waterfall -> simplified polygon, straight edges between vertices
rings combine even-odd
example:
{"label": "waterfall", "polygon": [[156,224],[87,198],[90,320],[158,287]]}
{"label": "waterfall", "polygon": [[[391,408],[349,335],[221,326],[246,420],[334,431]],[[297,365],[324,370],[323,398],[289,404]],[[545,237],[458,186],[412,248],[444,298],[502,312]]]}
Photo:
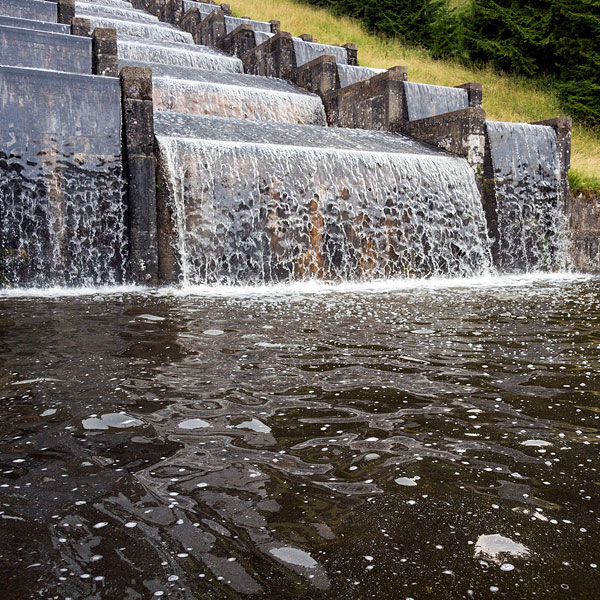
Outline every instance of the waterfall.
{"label": "waterfall", "polygon": [[132,61],[147,63],[150,67],[153,63],[176,66],[215,70],[223,72],[240,73],[244,70],[241,61],[237,58],[222,54],[202,46],[184,45],[177,47],[162,45],[158,43],[147,43],[140,41],[130,41],[118,40],[119,58],[125,61]]}
{"label": "waterfall", "polygon": [[495,183],[498,238],[498,263],[502,271],[509,272],[520,271],[555,270],[567,267],[566,219],[560,197],[560,166],[557,148],[556,133],[552,127],[520,123],[488,122],[487,126]]}
{"label": "waterfall", "polygon": [[370,78],[380,73],[385,72],[385,69],[376,69],[364,67],[347,65],[338,63],[337,68],[340,81],[340,87],[343,88],[353,84]]}
{"label": "waterfall", "polygon": [[244,23],[251,24],[255,32],[256,31],[260,31],[266,33],[271,33],[271,24],[267,22],[256,21],[247,19],[233,17],[229,16],[225,16],[225,21],[226,33],[228,34],[232,32],[239,26]]}
{"label": "waterfall", "polygon": [[[172,215],[173,244],[181,282],[193,284],[250,284],[316,278],[337,280],[370,279],[404,276],[469,276],[488,272],[492,265],[482,207],[473,176],[465,160],[407,145],[403,153],[289,145],[284,135],[281,144],[178,137],[161,133],[169,127],[158,125],[159,161],[169,188],[168,210]],[[298,144],[320,135],[318,128],[295,126],[288,134]],[[218,119],[207,119],[203,126],[223,138]],[[361,131],[356,129],[348,137],[348,145],[360,147]],[[267,140],[277,126],[258,126]],[[186,120],[179,117],[177,131],[186,131]],[[303,128],[309,130],[309,138],[298,140]],[[393,146],[393,135],[383,141]],[[373,138],[369,135],[362,144],[367,146]]]}
{"label": "waterfall", "polygon": [[[100,5],[110,7],[114,7],[127,9],[131,9],[133,8],[131,4],[128,0],[94,0],[94,5]],[[80,0],[76,0],[76,6],[81,4]]]}
{"label": "waterfall", "polygon": [[326,120],[324,108],[321,100],[318,96],[294,90],[291,86],[289,91],[270,90],[245,86],[176,79],[168,77],[159,77],[154,79],[154,106],[156,110],[167,110],[183,113],[202,114],[226,117],[262,120],[266,121],[295,123],[326,126]]}
{"label": "waterfall", "polygon": [[101,17],[130,21],[134,21],[142,23],[158,24],[159,20],[156,16],[140,11],[135,10],[131,6],[127,7],[99,5],[86,2],[81,2],[78,0],[76,3],[76,16],[86,17]]}
{"label": "waterfall", "polygon": [[120,283],[124,280],[127,255],[127,242],[124,191],[120,159],[108,163],[107,159],[84,163],[65,150],[38,156],[8,155],[1,168],[0,199],[0,285],[103,285]]}
{"label": "waterfall", "polygon": [[99,27],[104,27],[116,29],[120,38],[123,39],[123,36],[130,38],[140,38],[144,40],[168,42],[176,42],[193,44],[193,38],[190,34],[163,23],[141,23],[103,17],[90,16],[89,19],[91,23],[92,29]]}
{"label": "waterfall", "polygon": [[187,11],[193,8],[197,8],[203,18],[204,18],[214,11],[220,9],[219,5],[200,2],[197,2],[193,0],[184,0],[184,10]]}
{"label": "waterfall", "polygon": [[260,31],[254,30],[255,43],[257,46],[261,44],[274,35],[275,34],[271,33]]}
{"label": "waterfall", "polygon": [[322,55],[334,55],[338,64],[347,64],[347,53],[346,49],[340,46],[328,45],[311,42],[306,42],[299,38],[294,37],[293,42],[296,58],[297,66],[300,66]]}
{"label": "waterfall", "polygon": [[458,110],[463,109],[468,107],[468,95],[466,89],[416,83],[412,82],[404,82],[404,89],[407,103],[409,120],[416,120]]}

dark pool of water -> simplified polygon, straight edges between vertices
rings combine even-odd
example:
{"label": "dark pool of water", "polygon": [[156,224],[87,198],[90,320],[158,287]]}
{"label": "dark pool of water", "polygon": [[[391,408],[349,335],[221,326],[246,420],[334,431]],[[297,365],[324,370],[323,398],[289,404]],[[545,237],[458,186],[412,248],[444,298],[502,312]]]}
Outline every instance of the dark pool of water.
{"label": "dark pool of water", "polygon": [[537,281],[530,284],[360,292],[222,297],[121,294],[60,298],[0,298],[0,577],[3,598],[190,598],[213,599],[246,597],[331,599],[598,598],[600,594],[598,431],[600,423],[600,280]]}

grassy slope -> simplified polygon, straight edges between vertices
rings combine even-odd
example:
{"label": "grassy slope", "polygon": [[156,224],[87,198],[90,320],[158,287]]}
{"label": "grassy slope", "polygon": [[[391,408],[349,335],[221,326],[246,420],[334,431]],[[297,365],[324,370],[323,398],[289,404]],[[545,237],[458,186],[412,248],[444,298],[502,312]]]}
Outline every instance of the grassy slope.
{"label": "grassy slope", "polygon": [[[455,62],[434,60],[418,49],[408,48],[395,41],[372,34],[354,20],[336,16],[326,10],[298,3],[293,0],[230,0],[233,14],[237,16],[246,16],[259,20],[277,19],[281,21],[281,29],[296,35],[309,32],[321,42],[332,44],[357,43],[359,47],[359,63],[365,66],[388,68],[395,65],[407,65],[410,81],[452,86],[471,81],[482,82],[484,91],[484,107],[490,120],[531,122],[563,114],[557,99],[553,93],[540,88],[540,84],[524,79],[500,75],[492,70],[468,68]],[[575,123],[573,131],[572,164],[571,182],[577,187],[600,189],[600,133]]]}

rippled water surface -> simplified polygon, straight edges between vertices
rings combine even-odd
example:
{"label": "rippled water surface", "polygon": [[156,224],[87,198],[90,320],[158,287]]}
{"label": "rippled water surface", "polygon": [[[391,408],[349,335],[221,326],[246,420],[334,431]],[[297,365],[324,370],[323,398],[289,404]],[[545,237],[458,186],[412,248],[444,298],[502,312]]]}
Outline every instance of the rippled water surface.
{"label": "rippled water surface", "polygon": [[531,281],[501,280],[492,285],[417,286],[413,288],[294,292],[196,294],[119,292],[66,297],[0,297],[0,576],[3,598],[236,598],[243,597],[329,599],[598,598],[600,586],[598,441],[599,431],[600,280],[570,278]]}

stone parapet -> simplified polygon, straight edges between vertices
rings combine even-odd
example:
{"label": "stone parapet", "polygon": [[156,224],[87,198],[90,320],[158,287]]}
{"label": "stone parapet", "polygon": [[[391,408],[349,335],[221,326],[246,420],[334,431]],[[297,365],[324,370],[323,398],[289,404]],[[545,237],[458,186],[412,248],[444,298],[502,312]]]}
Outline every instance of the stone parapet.
{"label": "stone parapet", "polygon": [[234,56],[241,57],[251,50],[256,46],[254,31],[252,26],[247,23],[241,23],[236,29],[219,40],[218,47],[227,53]]}
{"label": "stone parapet", "polygon": [[[195,43],[207,46],[215,47],[219,47],[223,39],[226,35],[225,14],[219,7],[215,7],[215,10],[203,19],[196,27],[196,31],[189,31],[193,35]],[[183,26],[183,19],[179,24]]]}
{"label": "stone parapet", "polygon": [[297,85],[324,98],[332,91],[339,88],[339,79],[335,57],[330,55],[323,55],[289,72],[289,79]]}
{"label": "stone parapet", "polygon": [[296,67],[296,58],[291,33],[280,31],[273,36],[251,50],[242,57],[245,72],[250,74],[288,79],[294,79],[294,75],[292,72]]}
{"label": "stone parapet", "polygon": [[122,100],[123,130],[123,155],[128,194],[129,233],[130,247],[130,277],[134,282],[152,284],[157,283],[158,271],[157,219],[156,202],[156,163],[154,145],[154,136],[152,74],[151,68],[125,67],[120,72]]}
{"label": "stone parapet", "polygon": [[196,7],[192,9],[188,10],[178,24],[181,29],[191,34],[196,44],[200,43],[202,15]]}
{"label": "stone parapet", "polygon": [[92,41],[92,73],[96,75],[115,77],[119,77],[118,59],[117,30],[110,28],[95,28],[93,32]]}
{"label": "stone parapet", "polygon": [[579,192],[571,194],[569,205],[569,226],[570,256],[573,268],[580,272],[600,274],[600,197],[599,193]]}
{"label": "stone parapet", "polygon": [[390,131],[397,131],[404,118],[404,108],[405,104],[403,83],[407,78],[407,67],[398,66],[368,79],[351,85],[341,89],[334,89],[323,96],[328,121],[331,126]]}
{"label": "stone parapet", "polygon": [[75,0],[58,0],[57,5],[57,22],[63,24],[71,25],[75,16]]}
{"label": "stone parapet", "polygon": [[82,37],[91,37],[91,23],[89,19],[77,17],[72,20],[71,26],[71,34]]}
{"label": "stone parapet", "polygon": [[486,133],[486,112],[481,108],[474,108],[470,107],[464,109],[413,121],[400,121],[396,131],[432,145],[466,159],[474,173],[480,192],[483,185],[483,173]]}

